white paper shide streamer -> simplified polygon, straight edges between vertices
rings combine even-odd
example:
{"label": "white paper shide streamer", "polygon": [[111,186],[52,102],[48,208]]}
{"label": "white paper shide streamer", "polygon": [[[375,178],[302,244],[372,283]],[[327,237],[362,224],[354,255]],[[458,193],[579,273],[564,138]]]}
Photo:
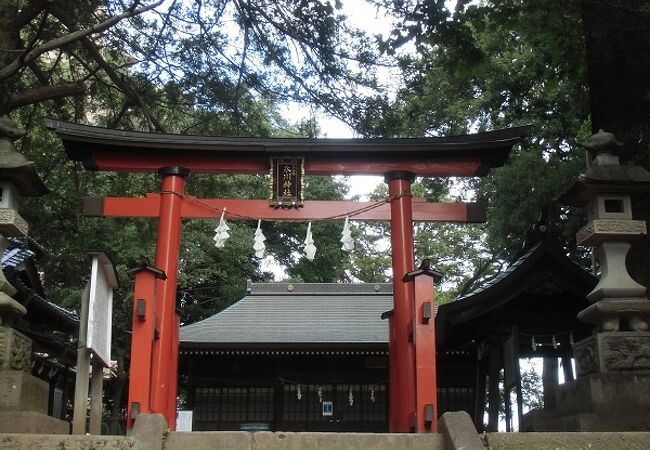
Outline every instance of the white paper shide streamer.
{"label": "white paper shide streamer", "polygon": [[311,227],[311,222],[309,222],[306,237],[304,241],[305,247],[305,256],[308,260],[313,261],[314,259],[317,248],[314,245],[314,241],[312,236]]}
{"label": "white paper shide streamer", "polygon": [[256,231],[255,231],[253,248],[255,252],[255,256],[258,258],[263,258],[265,251],[265,241],[266,239],[261,229],[261,220],[258,220],[258,225]]}
{"label": "white paper shide streamer", "polygon": [[218,248],[223,248],[226,240],[230,237],[228,232],[230,229],[226,223],[225,218],[226,209],[224,207],[218,227],[215,230],[215,237],[214,235],[215,246]]}
{"label": "white paper shide streamer", "polygon": [[351,230],[349,222],[349,217],[346,216],[341,238],[340,241],[342,245],[341,249],[348,252],[352,251],[354,248],[354,240],[351,235]]}

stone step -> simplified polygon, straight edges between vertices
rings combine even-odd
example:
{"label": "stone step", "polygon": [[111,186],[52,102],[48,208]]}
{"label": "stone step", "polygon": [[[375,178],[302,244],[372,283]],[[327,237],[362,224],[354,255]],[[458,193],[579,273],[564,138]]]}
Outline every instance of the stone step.
{"label": "stone step", "polygon": [[167,435],[164,444],[164,450],[204,450],[211,449],[244,450],[391,450],[446,450],[442,434],[379,434],[363,433],[269,432],[172,432]]}

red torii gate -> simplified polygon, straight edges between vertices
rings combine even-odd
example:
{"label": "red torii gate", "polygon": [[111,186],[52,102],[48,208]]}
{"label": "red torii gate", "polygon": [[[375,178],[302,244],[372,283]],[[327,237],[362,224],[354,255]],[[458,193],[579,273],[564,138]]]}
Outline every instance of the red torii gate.
{"label": "red torii gate", "polygon": [[[48,120],[45,124],[59,135],[71,159],[82,161],[87,169],[130,172],[159,172],[162,177],[161,192],[140,198],[112,198],[86,199],[85,214],[106,217],[138,217],[159,218],[155,266],[134,269],[135,283],[129,402],[129,427],[137,414],[158,412],[164,415],[170,428],[175,429],[179,316],[176,310],[176,292],[182,218],[216,218],[224,208],[229,219],[248,218],[309,221],[356,213],[354,220],[390,220],[394,295],[394,308],[391,319],[389,347],[390,369],[390,432],[437,431],[437,413],[434,320],[429,320],[433,306],[435,272],[425,267],[414,271],[413,221],[479,222],[484,220],[484,210],[477,205],[428,203],[421,199],[412,199],[410,188],[415,176],[485,176],[490,168],[504,164],[512,147],[528,134],[529,126],[471,135],[444,138],[394,139],[318,139],[286,138],[282,139],[224,138],[128,132]],[[383,175],[389,187],[390,205],[339,201],[308,201],[300,208],[286,209],[272,208],[266,200],[197,199],[183,193],[188,172],[267,174],[270,168],[270,157],[288,155],[304,157],[304,173],[315,175]]]}

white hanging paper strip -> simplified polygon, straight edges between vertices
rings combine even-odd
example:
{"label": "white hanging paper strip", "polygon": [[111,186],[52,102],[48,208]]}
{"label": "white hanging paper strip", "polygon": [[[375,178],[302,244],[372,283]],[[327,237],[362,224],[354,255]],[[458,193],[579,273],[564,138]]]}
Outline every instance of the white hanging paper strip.
{"label": "white hanging paper strip", "polygon": [[308,260],[313,261],[314,259],[317,248],[314,245],[314,241],[312,236],[311,227],[311,222],[309,222],[306,237],[304,241],[305,247],[305,256]]}
{"label": "white hanging paper strip", "polygon": [[218,227],[215,230],[215,237],[214,235],[215,246],[218,248],[223,248],[226,240],[230,237],[228,232],[230,229],[226,223],[225,218],[226,209],[224,207]]}
{"label": "white hanging paper strip", "polygon": [[350,388],[349,393],[348,399],[349,401],[349,406],[353,406],[354,400],[353,391],[352,393],[352,388]]}
{"label": "white hanging paper strip", "polygon": [[255,251],[255,256],[258,258],[263,258],[265,251],[265,243],[264,243],[266,239],[262,232],[261,227],[261,220],[258,220],[258,225],[256,231],[255,231],[253,248]]}
{"label": "white hanging paper strip", "polygon": [[351,235],[351,231],[349,221],[349,217],[346,216],[341,238],[340,241],[343,244],[341,248],[345,251],[349,252],[354,249],[354,240]]}

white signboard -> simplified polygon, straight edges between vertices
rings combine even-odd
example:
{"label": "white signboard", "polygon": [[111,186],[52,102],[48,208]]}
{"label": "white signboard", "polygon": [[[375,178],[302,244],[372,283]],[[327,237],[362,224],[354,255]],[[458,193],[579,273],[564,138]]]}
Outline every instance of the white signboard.
{"label": "white signboard", "polygon": [[103,253],[92,253],[92,264],[89,295],[87,336],[86,347],[92,351],[95,356],[99,358],[106,368],[110,364],[111,353],[112,309],[113,297],[113,289],[117,287],[117,282],[112,264],[109,258]]}
{"label": "white signboard", "polygon": [[192,431],[193,411],[189,410],[178,410],[176,420],[176,431],[185,432]]}

